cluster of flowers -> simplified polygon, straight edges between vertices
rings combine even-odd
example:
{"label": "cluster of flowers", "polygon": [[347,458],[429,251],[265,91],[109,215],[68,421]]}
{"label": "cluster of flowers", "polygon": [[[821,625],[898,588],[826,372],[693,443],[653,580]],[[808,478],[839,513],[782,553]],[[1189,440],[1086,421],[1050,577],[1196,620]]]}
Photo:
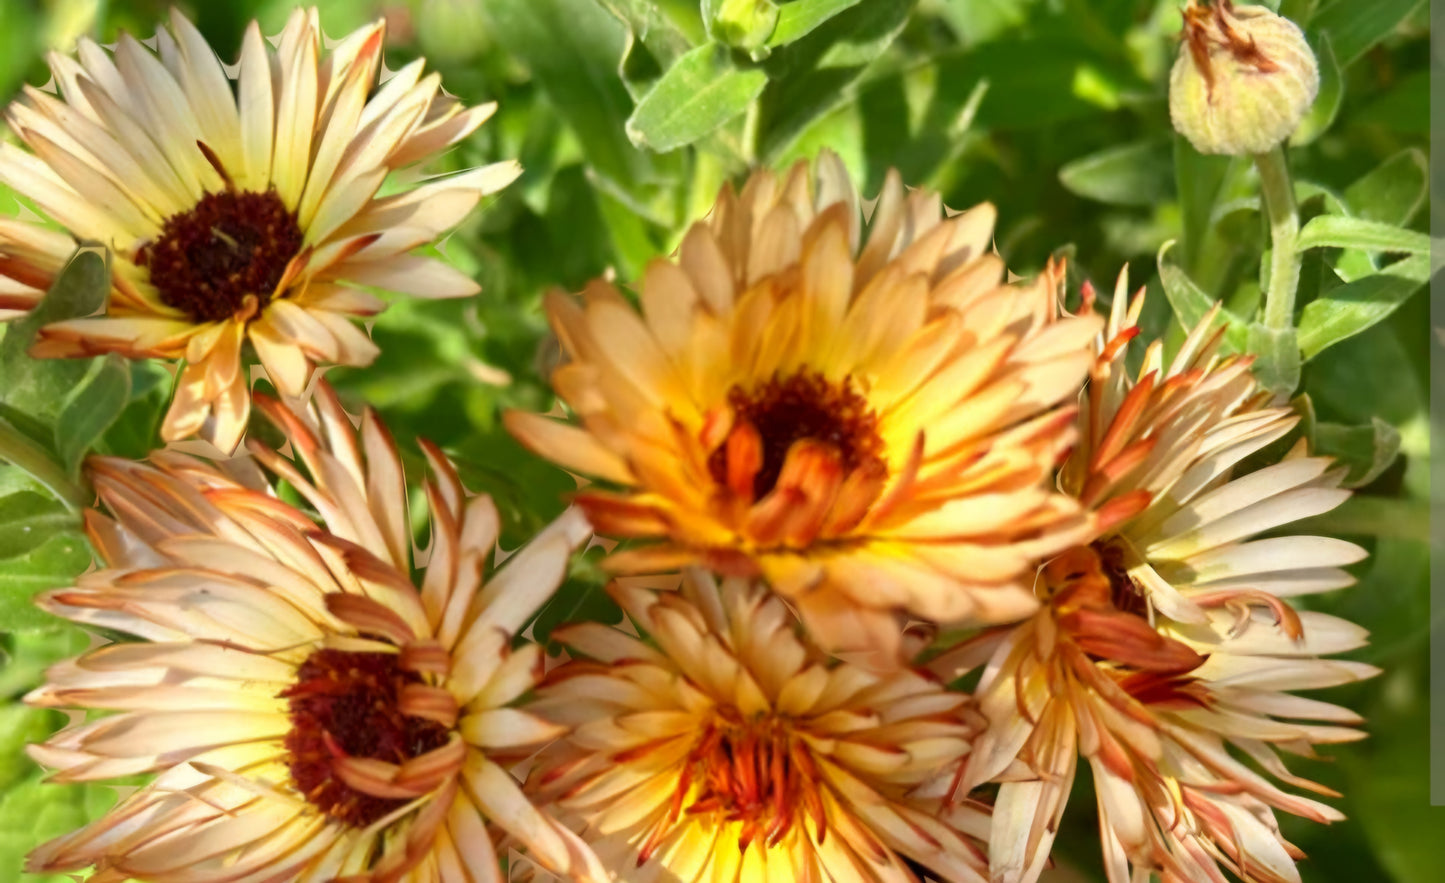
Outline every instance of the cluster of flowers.
{"label": "cluster of flowers", "polygon": [[[508,428],[533,451],[588,479],[569,511],[515,554],[498,552],[499,514],[487,496],[470,495],[441,451],[424,443],[429,544],[416,547],[400,453],[374,412],[352,421],[314,365],[368,363],[376,349],[350,319],[382,308],[360,285],[431,297],[475,294],[475,284],[440,262],[413,255],[518,173],[510,163],[428,181],[407,170],[476,129],[493,108],[463,108],[415,63],[377,81],[383,28],[370,26],[324,50],[315,13],[298,12],[270,46],[253,24],[230,71],[179,15],[150,48],[130,39],[51,60],[61,97],[31,88],[8,118],[31,152],[0,146],[0,177],[69,231],[17,220],[0,224],[0,308],[17,316],[36,304],[80,238],[112,248],[114,284],[105,314],[46,326],[35,356],[110,353],[185,360],[163,434],[168,442],[199,434],[228,454],[241,442],[252,402],[286,437],[281,451],[250,437],[235,458],[161,450],[144,463],[94,457],[88,468],[101,502],[85,525],[104,566],[39,599],[45,609],[86,626],[135,636],[54,667],[32,704],[117,712],[80,720],[31,750],[60,783],[155,775],[95,823],[34,850],[32,871],[95,869],[91,881],[496,881],[502,877],[588,881],[1034,881],[1045,867],[1081,756],[1093,772],[1109,880],[1296,881],[1299,851],[1280,836],[1273,809],[1328,823],[1340,814],[1271,782],[1332,793],[1289,772],[1278,755],[1360,737],[1350,711],[1290,693],[1369,677],[1370,667],[1321,657],[1363,645],[1363,630],[1288,601],[1346,585],[1363,550],[1332,538],[1261,534],[1342,503],[1341,472],[1296,446],[1278,462],[1237,476],[1235,467],[1287,437],[1298,418],[1257,391],[1247,358],[1220,355],[1221,332],[1207,316],[1168,363],[1158,342],[1125,367],[1143,301],[1120,280],[1105,321],[1086,286],[1078,316],[1062,310],[1062,267],[1013,283],[991,248],[992,208],[945,213],[936,194],[906,190],[895,173],[865,207],[835,155],[730,189],[636,285],[637,303],[604,280],[545,303],[565,357],[551,378],[565,415],[507,414]],[[551,659],[525,630],[595,530],[625,623],[575,622],[552,633],[567,653]],[[241,363],[248,340],[281,398],[250,394]]]}

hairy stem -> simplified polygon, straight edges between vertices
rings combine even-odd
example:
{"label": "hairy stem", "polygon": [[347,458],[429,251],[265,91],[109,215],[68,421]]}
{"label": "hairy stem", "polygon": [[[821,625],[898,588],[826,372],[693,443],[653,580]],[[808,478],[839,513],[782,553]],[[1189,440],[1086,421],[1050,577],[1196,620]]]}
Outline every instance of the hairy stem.
{"label": "hairy stem", "polygon": [[1269,220],[1271,233],[1271,265],[1265,304],[1264,325],[1272,330],[1284,330],[1293,327],[1294,308],[1300,273],[1300,256],[1297,246],[1299,218],[1291,181],[1282,145],[1278,145],[1268,152],[1255,157],[1260,183],[1262,200]]}

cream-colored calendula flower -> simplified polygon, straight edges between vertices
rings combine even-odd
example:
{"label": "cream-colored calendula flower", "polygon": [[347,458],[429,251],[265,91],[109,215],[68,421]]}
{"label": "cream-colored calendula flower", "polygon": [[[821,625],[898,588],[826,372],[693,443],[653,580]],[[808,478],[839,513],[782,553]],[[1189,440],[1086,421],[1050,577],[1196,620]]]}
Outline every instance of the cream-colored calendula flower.
{"label": "cream-colored calendula flower", "polygon": [[1278,463],[1236,476],[1237,464],[1290,432],[1298,418],[1258,393],[1246,358],[1220,358],[1213,313],[1202,320],[1167,367],[1159,343],[1148,347],[1138,376],[1127,374],[1123,358],[1143,299],[1130,302],[1122,278],[1080,417],[1080,443],[1061,473],[1061,485],[1097,514],[1098,537],[1048,561],[1038,578],[1041,611],[1019,626],[989,631],[934,661],[935,672],[949,679],[986,662],[977,697],[990,726],[980,738],[961,786],[1000,781],[991,840],[992,880],[1007,883],[1035,880],[1044,866],[1082,755],[1089,763],[1098,795],[1106,870],[1111,883],[1146,880],[1156,873],[1170,883],[1220,883],[1222,866],[1246,883],[1299,883],[1294,861],[1303,854],[1281,836],[1272,809],[1326,823],[1343,817],[1325,804],[1284,791],[1240,758],[1294,786],[1336,797],[1330,789],[1291,774],[1276,752],[1311,754],[1312,746],[1361,739],[1358,716],[1343,708],[1292,693],[1369,678],[1376,670],[1365,664],[1322,658],[1365,645],[1366,631],[1334,616],[1294,610],[1289,597],[1343,587],[1353,580],[1341,567],[1364,558],[1363,550],[1345,541],[1313,536],[1251,537],[1335,508],[1349,496],[1329,460],[1295,451]]}
{"label": "cream-colored calendula flower", "polygon": [[1030,284],[1005,285],[1003,261],[989,250],[995,213],[987,204],[947,218],[935,193],[906,190],[892,171],[864,227],[856,193],[838,156],[826,152],[812,168],[801,162],[783,177],[758,171],[738,196],[726,188],[708,218],[688,230],[676,259],[653,261],[640,283],[640,313],[609,282],[594,282],[580,300],[554,292],[546,307],[567,358],[552,381],[576,422],[511,412],[507,425],[524,444],[559,464],[602,481],[577,499],[601,534],[658,541],[614,554],[608,565],[619,572],[660,572],[694,562],[740,577],[761,575],[799,611],[818,638],[834,649],[897,652],[899,611],[935,622],[1011,621],[1032,612],[1032,561],[1069,543],[1079,522],[1076,505],[1047,486],[1052,467],[1071,437],[1071,405],[1088,367],[1097,320],[1056,316],[1061,274],[1053,265]]}
{"label": "cream-colored calendula flower", "polygon": [[526,785],[561,818],[571,820],[619,880],[745,883],[911,883],[925,879],[955,883],[984,880],[987,814],[978,807],[939,799],[968,754],[975,721],[967,694],[947,691],[938,680],[908,667],[884,675],[831,659],[803,636],[780,600],[749,579],[715,577],[694,569],[686,574],[680,591],[656,590],[625,580],[608,588],[646,640],[618,627],[589,623],[566,626],[553,633],[575,657],[551,671],[528,711],[569,727],[570,733],[543,752]]}
{"label": "cream-colored calendula flower", "polygon": [[[385,428],[368,412],[358,434],[324,383],[307,411],[260,402],[287,434],[294,460],[250,442],[255,457],[214,464],[169,451],[156,453],[148,464],[112,459],[91,460],[96,488],[110,515],[87,512],[87,529],[106,566],[40,598],[43,608],[77,623],[132,634],[142,642],[105,645],[50,670],[47,683],[26,698],[37,706],[115,711],[68,727],[30,751],[61,783],[155,773],[157,777],[89,826],[36,848],[27,867],[40,873],[96,869],[90,880],[207,883],[214,881],[501,881],[493,839],[506,832],[535,860],[570,880],[605,880],[595,856],[572,833],[532,806],[507,768],[556,736],[560,728],[512,705],[542,677],[543,655],[535,644],[514,647],[511,639],[560,583],[572,550],[589,534],[583,518],[569,512],[484,579],[498,533],[498,514],[489,497],[468,497],[448,461],[429,445],[430,553],[426,563],[414,561],[401,460]],[[258,462],[306,499],[322,523],[274,495]]]}
{"label": "cream-colored calendula flower", "polygon": [[519,171],[512,161],[422,182],[413,167],[470,134],[493,113],[494,104],[468,108],[442,92],[437,74],[424,75],[420,59],[378,84],[384,28],[378,21],[325,48],[315,9],[295,11],[272,48],[253,22],[246,31],[239,62],[229,73],[192,24],[173,11],[170,29],[157,31],[154,51],[125,34],[111,50],[82,39],[76,58],[53,53],[49,61],[60,95],[29,87],[6,113],[11,128],[31,151],[0,144],[0,179],[65,230],[13,219],[0,222],[0,319],[15,317],[39,300],[77,245],[95,241],[113,250],[112,285],[103,315],[55,323],[43,328],[31,354],[43,357],[89,356],[98,353],[186,360],[161,434],[169,441],[199,433],[227,453],[240,439],[250,409],[242,344],[250,344],[283,396],[299,394],[318,361],[364,366],[376,356],[376,346],[351,319],[375,314],[385,307],[365,286],[427,297],[463,297],[479,290],[472,280],[439,260],[409,253],[458,223],[484,195],[505,186]]}

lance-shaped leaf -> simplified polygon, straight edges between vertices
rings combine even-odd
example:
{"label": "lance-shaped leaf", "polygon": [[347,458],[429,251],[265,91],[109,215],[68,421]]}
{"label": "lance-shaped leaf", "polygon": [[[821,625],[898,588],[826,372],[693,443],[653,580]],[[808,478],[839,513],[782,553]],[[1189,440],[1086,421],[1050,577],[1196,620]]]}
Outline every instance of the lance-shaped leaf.
{"label": "lance-shaped leaf", "polygon": [[696,141],[745,111],[767,84],[767,75],[759,68],[740,68],[735,65],[727,48],[719,44],[709,43],[687,52],[676,62],[641,101],[627,123],[627,135],[638,145],[659,152],[669,151]]}
{"label": "lance-shaped leaf", "polygon": [[1344,483],[1348,487],[1361,487],[1371,483],[1392,464],[1400,451],[1401,434],[1388,422],[1374,416],[1370,424],[1354,426],[1332,423],[1318,423],[1313,431],[1314,453],[1334,457],[1350,470]]}
{"label": "lance-shaped leaf", "polygon": [[1427,254],[1430,249],[1430,240],[1427,234],[1376,221],[1336,215],[1320,215],[1310,220],[1300,231],[1297,244],[1301,250],[1322,247],[1335,247],[1392,253]]}
{"label": "lance-shaped leaf", "polygon": [[1419,254],[1401,260],[1384,268],[1376,274],[1364,277],[1334,289],[1304,307],[1299,324],[1298,341],[1305,359],[1311,359],[1327,348],[1365,330],[1386,318],[1428,281],[1430,270],[1428,254]]}
{"label": "lance-shaped leaf", "polygon": [[129,363],[117,354],[110,353],[68,397],[55,426],[55,445],[64,466],[73,474],[77,473],[80,461],[116,420],[128,405],[131,389],[131,376]]}

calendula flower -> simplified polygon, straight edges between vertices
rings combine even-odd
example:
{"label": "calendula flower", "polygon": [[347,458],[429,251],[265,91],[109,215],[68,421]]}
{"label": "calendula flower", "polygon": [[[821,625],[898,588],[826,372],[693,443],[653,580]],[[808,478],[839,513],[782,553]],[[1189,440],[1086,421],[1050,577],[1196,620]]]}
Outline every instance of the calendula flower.
{"label": "calendula flower", "polygon": [[1009,621],[1031,613],[1035,603],[1027,585],[1034,559],[1069,543],[1079,522],[1075,504],[1045,486],[1057,457],[1070,440],[1071,400],[1087,371],[1096,319],[1056,317],[1061,271],[1054,265],[1028,285],[1005,285],[1003,261],[988,251],[995,212],[988,204],[945,218],[937,194],[905,190],[891,171],[863,234],[857,196],[838,157],[826,152],[813,170],[800,162],[782,180],[766,170],[754,174],[738,197],[726,188],[709,216],[686,233],[676,261],[654,260],[641,280],[640,313],[609,282],[593,282],[579,301],[558,292],[547,297],[547,310],[567,358],[552,381],[577,422],[510,413],[507,426],[530,449],[612,487],[586,489],[577,499],[601,534],[658,541],[612,555],[608,565],[619,572],[660,572],[693,562],[739,576],[761,575],[796,607],[817,636],[832,648],[897,652],[896,610],[936,622]]}
{"label": "calendula flower", "polygon": [[1288,433],[1298,419],[1257,392],[1247,358],[1221,357],[1214,313],[1204,317],[1166,368],[1159,343],[1148,347],[1138,377],[1129,376],[1122,362],[1143,297],[1129,306],[1123,278],[1080,419],[1080,443],[1061,473],[1061,485],[1097,513],[1098,537],[1047,562],[1038,580],[1042,609],[1020,626],[987,632],[934,661],[935,672],[950,679],[987,660],[977,696],[990,728],[980,737],[961,787],[1000,780],[990,851],[994,881],[1033,881],[1043,868],[1082,754],[1088,762],[1097,789],[1106,869],[1111,883],[1146,880],[1156,872],[1168,883],[1221,883],[1220,865],[1247,883],[1297,883],[1299,850],[1280,836],[1273,809],[1326,823],[1343,817],[1326,804],[1284,791],[1238,758],[1245,757],[1287,784],[1330,796],[1336,792],[1290,773],[1275,751],[1312,755],[1314,745],[1356,740],[1358,717],[1344,708],[1291,694],[1368,678],[1375,668],[1322,657],[1364,646],[1366,631],[1339,618],[1291,608],[1288,597],[1342,587],[1353,581],[1342,566],[1363,559],[1364,550],[1344,541],[1314,536],[1251,537],[1335,508],[1349,496],[1329,460],[1295,451],[1277,464],[1234,476],[1234,466]]}
{"label": "calendula flower", "polygon": [[[327,386],[320,386],[310,413],[260,401],[286,432],[295,461],[251,442],[255,457],[217,465],[174,452],[158,452],[148,464],[112,459],[92,460],[94,483],[110,514],[87,512],[86,529],[106,566],[40,598],[43,608],[81,624],[128,633],[143,641],[105,645],[50,670],[47,683],[26,697],[33,705],[118,712],[70,726],[30,751],[62,783],[155,773],[157,777],[90,825],[36,848],[27,866],[38,873],[95,869],[91,881],[440,881],[501,881],[493,831],[510,833],[541,864],[572,880],[605,880],[591,850],[529,802],[506,768],[557,735],[558,727],[511,705],[542,676],[542,652],[533,644],[513,648],[512,636],[560,583],[570,552],[588,533],[581,516],[566,514],[484,580],[498,532],[498,513],[487,496],[468,497],[448,461],[434,448],[423,445],[434,474],[426,489],[431,516],[430,559],[414,562],[401,461],[385,428],[368,412],[357,434]],[[321,524],[272,493],[256,461],[286,481],[320,515]]]}
{"label": "calendula flower", "polygon": [[680,591],[660,591],[629,582],[614,583],[608,590],[649,640],[598,622],[569,625],[552,633],[576,657],[551,671],[528,710],[572,729],[543,753],[527,786],[575,824],[618,880],[749,883],[781,881],[868,883],[872,881],[982,881],[986,862],[975,838],[986,836],[987,815],[975,806],[940,801],[951,774],[968,754],[973,727],[967,694],[947,691],[936,679],[907,667],[883,675],[832,659],[799,635],[795,621],[777,597],[743,577],[722,580],[694,569],[686,574]]}
{"label": "calendula flower", "polygon": [[374,315],[385,305],[361,287],[376,287],[424,297],[463,297],[479,290],[473,281],[439,260],[410,253],[460,221],[481,199],[517,176],[516,163],[502,163],[422,183],[411,168],[467,136],[491,115],[494,104],[468,108],[441,92],[437,74],[422,76],[421,60],[402,67],[377,87],[384,27],[378,21],[324,48],[315,10],[294,12],[272,49],[253,22],[246,31],[239,62],[230,74],[192,24],[177,12],[156,36],[154,52],[127,34],[111,50],[81,39],[77,58],[54,54],[49,59],[59,96],[29,86],[6,113],[11,128],[32,151],[0,144],[0,181],[28,199],[66,232],[14,219],[0,222],[0,318],[12,318],[39,300],[80,240],[111,248],[113,277],[104,315],[59,322],[43,328],[32,355],[69,358],[113,351],[134,358],[185,359],[161,434],[169,441],[200,433],[226,453],[235,448],[250,412],[242,344],[249,344],[282,395],[299,395],[317,361],[364,366],[378,350],[351,318]]}

